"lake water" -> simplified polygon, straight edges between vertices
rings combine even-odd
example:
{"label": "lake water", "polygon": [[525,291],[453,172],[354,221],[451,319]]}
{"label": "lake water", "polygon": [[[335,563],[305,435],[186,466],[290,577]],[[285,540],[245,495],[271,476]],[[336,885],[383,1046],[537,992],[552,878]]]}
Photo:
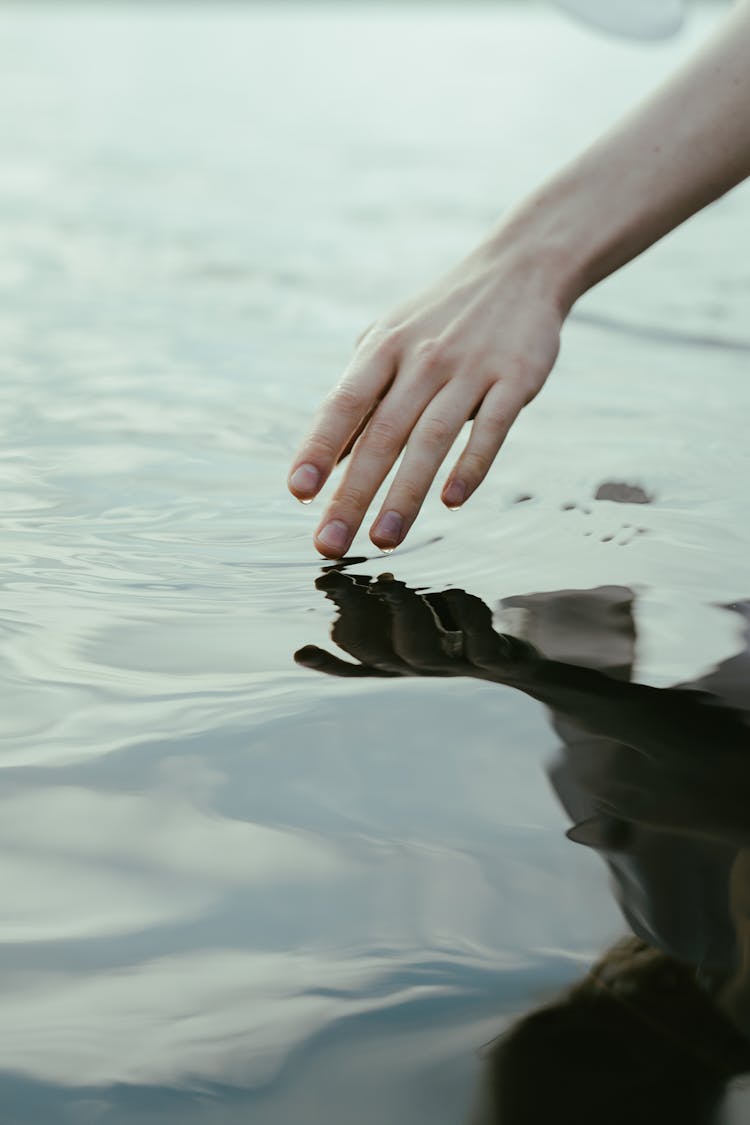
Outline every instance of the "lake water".
{"label": "lake water", "polygon": [[[575,980],[625,927],[600,856],[565,839],[570,822],[545,774],[559,742],[542,704],[507,685],[460,678],[333,679],[294,663],[302,645],[328,646],[335,607],[315,585],[324,565],[310,544],[319,509],[297,506],[284,489],[289,460],[315,406],[343,368],[359,331],[473,247],[497,216],[666,73],[703,35],[720,10],[698,11],[681,39],[656,47],[606,41],[545,7],[481,4],[312,3],[5,4],[0,11],[1,464],[0,677],[2,688],[0,1103],[4,1125],[236,1124],[441,1125],[464,1121],[478,1077],[480,1048],[521,1014]],[[570,320],[555,376],[517,424],[489,480],[462,513],[450,513],[431,497],[406,546],[385,559],[360,535],[347,575],[389,573],[412,589],[464,588],[490,605],[524,594],[613,586],[634,591],[635,681],[657,687],[696,681],[742,647],[742,619],[722,607],[750,596],[747,420],[750,409],[750,191],[743,186],[586,298]],[[594,499],[603,482],[637,485],[651,503]],[[520,609],[506,606],[497,627],[518,628]]]}

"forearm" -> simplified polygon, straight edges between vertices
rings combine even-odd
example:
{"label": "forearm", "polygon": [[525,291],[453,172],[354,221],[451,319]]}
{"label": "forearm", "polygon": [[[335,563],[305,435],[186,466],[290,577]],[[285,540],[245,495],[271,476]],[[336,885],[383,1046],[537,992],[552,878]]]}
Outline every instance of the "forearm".
{"label": "forearm", "polygon": [[466,258],[433,285],[375,322],[359,341],[353,359],[294,457],[289,479],[290,490],[301,501],[313,500],[349,449],[352,455],[313,537],[319,552],[329,558],[345,557],[377,491],[403,451],[403,457],[369,533],[374,545],[389,551],[402,544],[435,477],[467,420],[474,419],[469,439],[443,486],[443,502],[452,509],[462,506],[482,483],[518,413],[539,393],[557,358],[562,322],[579,296],[750,173],[750,0],[742,0],[717,37],[639,109],[541,189]]}
{"label": "forearm", "polygon": [[639,107],[532,196],[487,241],[491,251],[540,259],[557,290],[556,296],[565,314],[580,295],[649,247],[668,232],[750,175],[750,0],[741,0],[706,46]]}
{"label": "forearm", "polygon": [[[665,689],[613,678],[598,670],[542,658],[510,670],[502,665],[496,676],[486,673],[484,678],[512,686],[550,708],[556,715],[574,722],[589,733],[639,750],[656,761],[678,761],[683,771],[688,771],[692,757],[699,772],[703,770],[708,752],[725,762],[735,756],[745,792],[750,781],[750,765],[748,761],[748,727],[737,712],[724,708],[709,696],[687,689]],[[747,801],[743,800],[744,820],[750,820]]]}

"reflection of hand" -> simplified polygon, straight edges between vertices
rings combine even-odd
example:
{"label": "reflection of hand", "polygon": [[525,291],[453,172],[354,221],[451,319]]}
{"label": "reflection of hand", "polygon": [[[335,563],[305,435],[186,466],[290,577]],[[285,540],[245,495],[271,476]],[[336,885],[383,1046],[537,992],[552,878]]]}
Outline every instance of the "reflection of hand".
{"label": "reflection of hand", "polygon": [[[491,612],[484,601],[457,588],[437,593],[419,593],[387,574],[373,580],[332,570],[315,582],[340,611],[331,637],[357,664],[314,646],[303,647],[294,657],[300,665],[333,675],[350,677],[467,676],[514,686],[552,709],[558,718],[574,722],[582,737],[566,741],[566,772],[593,800],[598,814],[572,830],[570,836],[582,843],[612,849],[628,846],[630,824],[672,833],[703,836],[747,844],[750,839],[750,738],[746,714],[722,706],[717,698],[691,690],[658,688],[614,679],[592,668],[547,659],[526,642],[494,631]],[[602,615],[618,637],[624,623],[610,614],[612,599],[595,590],[580,611],[598,656],[606,661],[607,649],[593,623]],[[536,631],[545,636],[544,615],[554,620],[558,600],[552,597],[525,600],[528,608],[540,618]]]}
{"label": "reflection of hand", "polygon": [[326,557],[344,557],[380,485],[406,446],[404,458],[369,535],[380,548],[392,548],[401,543],[415,520],[433,480],[466,421],[475,418],[469,440],[443,489],[443,502],[453,509],[463,504],[483,481],[519,411],[540,391],[556,359],[564,311],[547,254],[500,251],[490,240],[424,293],[395,310],[363,333],[344,377],[326,400],[294,461],[288,487],[299,500],[311,500],[358,437],[346,472],[331,500],[314,539],[316,546]]}
{"label": "reflection of hand", "polygon": [[499,634],[493,629],[491,611],[480,599],[456,588],[437,593],[419,594],[388,574],[374,581],[362,576],[353,577],[334,571],[319,578],[316,584],[338,608],[339,616],[332,629],[332,639],[359,663],[353,664],[315,646],[307,646],[295,653],[295,660],[303,666],[339,676],[466,676],[512,683],[516,673],[537,659],[535,649],[514,637]]}

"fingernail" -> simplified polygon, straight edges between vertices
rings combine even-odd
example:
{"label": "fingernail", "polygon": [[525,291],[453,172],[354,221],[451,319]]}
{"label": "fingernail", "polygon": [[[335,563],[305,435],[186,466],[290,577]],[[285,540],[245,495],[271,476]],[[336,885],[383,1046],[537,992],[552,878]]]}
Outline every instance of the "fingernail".
{"label": "fingernail", "polygon": [[337,519],[330,522],[323,527],[317,536],[318,541],[331,551],[336,551],[343,554],[347,547],[350,539],[350,534],[348,526],[342,521]]}
{"label": "fingernail", "polygon": [[376,539],[383,539],[387,541],[389,545],[396,546],[401,540],[403,531],[404,521],[402,515],[395,510],[388,510],[379,519],[373,529],[372,534]]}
{"label": "fingernail", "polygon": [[306,494],[312,493],[316,491],[319,484],[321,475],[318,469],[311,464],[306,463],[299,466],[292,475],[289,480],[289,486],[294,491]]}
{"label": "fingernail", "polygon": [[466,498],[467,492],[467,485],[462,481],[457,479],[450,482],[443,495],[443,499],[446,506],[454,510],[458,508],[463,503]]}

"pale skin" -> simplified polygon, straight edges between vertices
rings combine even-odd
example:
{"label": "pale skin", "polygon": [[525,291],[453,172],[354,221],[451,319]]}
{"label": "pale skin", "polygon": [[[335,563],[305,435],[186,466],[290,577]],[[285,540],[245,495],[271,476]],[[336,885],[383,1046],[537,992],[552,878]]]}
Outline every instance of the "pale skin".
{"label": "pale skin", "polygon": [[711,40],[663,86],[492,230],[479,246],[428,289],[380,318],[360,338],[350,364],[324,403],[295,457],[288,482],[291,493],[304,503],[317,496],[337,463],[351,450],[347,467],[314,534],[315,547],[327,558],[345,556],[377,492],[403,451],[403,458],[369,533],[374,545],[390,550],[404,541],[437,474],[467,420],[474,419],[468,440],[441,489],[444,504],[459,509],[481,485],[519,412],[539,393],[557,359],[562,325],[578,297],[750,175],[750,0],[740,0]]}

